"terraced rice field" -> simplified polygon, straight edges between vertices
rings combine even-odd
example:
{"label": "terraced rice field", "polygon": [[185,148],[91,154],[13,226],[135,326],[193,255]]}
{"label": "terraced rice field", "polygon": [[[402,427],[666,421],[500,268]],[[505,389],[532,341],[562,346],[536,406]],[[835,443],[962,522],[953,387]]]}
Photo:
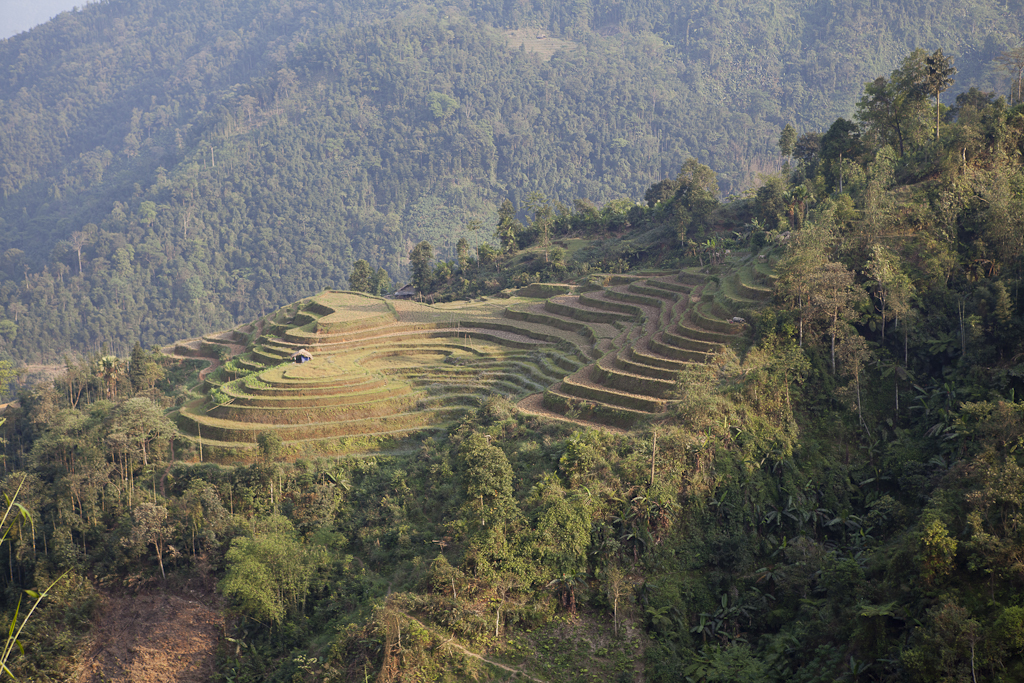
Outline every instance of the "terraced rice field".
{"label": "terraced rice field", "polygon": [[[711,362],[724,346],[744,341],[749,326],[732,321],[733,315],[748,315],[771,295],[771,269],[763,262],[746,254],[714,278],[694,269],[607,277],[603,287],[526,288],[523,296],[433,305],[385,299],[349,292],[329,291],[282,309],[260,324],[178,346],[182,355],[233,356],[204,379],[209,395],[182,406],[176,418],[182,431],[206,444],[237,447],[253,444],[259,432],[274,431],[288,442],[319,442],[330,447],[350,439],[398,437],[432,427],[444,427],[496,395],[520,402],[531,411],[593,425],[625,427],[660,418],[678,397],[677,374],[689,365]],[[292,353],[306,348],[313,360],[302,364],[291,363]],[[533,298],[547,292],[551,298]]]}

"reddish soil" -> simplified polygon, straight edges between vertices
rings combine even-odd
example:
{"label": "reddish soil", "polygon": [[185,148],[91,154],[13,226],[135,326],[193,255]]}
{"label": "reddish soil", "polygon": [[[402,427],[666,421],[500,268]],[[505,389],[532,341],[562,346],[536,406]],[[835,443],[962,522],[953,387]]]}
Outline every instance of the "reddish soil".
{"label": "reddish soil", "polygon": [[224,618],[219,610],[219,599],[213,592],[197,586],[193,588],[155,589],[133,594],[127,591],[105,592],[93,624],[93,632],[84,650],[76,680],[87,683],[204,683],[212,679],[215,669],[216,647],[225,630]]}

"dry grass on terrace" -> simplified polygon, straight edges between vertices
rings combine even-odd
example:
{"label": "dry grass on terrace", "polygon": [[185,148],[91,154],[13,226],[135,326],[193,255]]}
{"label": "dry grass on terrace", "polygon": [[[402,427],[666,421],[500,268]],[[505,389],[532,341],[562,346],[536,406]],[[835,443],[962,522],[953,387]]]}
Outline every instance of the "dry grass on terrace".
{"label": "dry grass on terrace", "polygon": [[386,302],[380,299],[367,297],[344,292],[330,290],[321,293],[315,297],[316,301],[335,310],[336,312],[319,318],[320,323],[347,322],[388,314],[389,310]]}

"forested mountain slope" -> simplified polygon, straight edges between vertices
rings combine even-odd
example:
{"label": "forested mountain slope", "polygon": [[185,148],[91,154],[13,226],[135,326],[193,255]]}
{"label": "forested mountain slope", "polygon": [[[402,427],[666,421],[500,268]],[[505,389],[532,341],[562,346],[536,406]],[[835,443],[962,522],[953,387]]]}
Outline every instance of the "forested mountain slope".
{"label": "forested mountain slope", "polygon": [[836,115],[848,115],[864,83],[916,46],[945,49],[970,84],[1005,89],[1010,78],[992,61],[1021,36],[1016,2],[661,2],[523,3],[463,2],[445,6],[407,3],[114,0],[90,5],[0,43],[0,236],[2,243],[0,302],[18,334],[5,327],[4,350],[23,360],[53,358],[69,348],[95,348],[103,341],[165,342],[247,319],[344,280],[360,257],[403,281],[409,247],[426,238],[451,257],[460,234],[476,246],[491,233],[466,229],[473,220],[492,226],[495,206],[508,196],[519,210],[532,191],[564,203],[637,195],[653,182],[672,175],[691,156],[717,170],[724,194],[751,186],[757,172],[775,165],[777,132],[789,121],[800,131],[824,128]]}
{"label": "forested mountain slope", "polygon": [[[323,291],[230,331],[175,346],[177,355],[202,354],[218,365],[197,383],[196,366],[136,347],[128,359],[96,354],[28,391],[3,416],[4,492],[25,506],[0,524],[4,620],[13,616],[24,590],[54,585],[8,661],[21,679],[74,680],[101,590],[173,594],[196,584],[224,595],[227,630],[218,652],[218,681],[508,680],[511,675],[555,683],[606,681],[898,682],[1020,681],[1024,676],[1024,325],[1024,104],[970,88],[937,112],[933,95],[953,85],[944,55],[917,49],[870,85],[857,104],[855,121],[837,118],[747,199],[720,203],[713,171],[690,159],[677,175],[647,187],[643,203],[622,200],[560,211],[534,197],[522,223],[509,202],[498,207],[498,248],[457,244],[451,261],[422,241],[411,250],[413,277],[427,301],[390,301],[362,292]],[[370,264],[358,263],[353,288],[372,288]],[[312,362],[289,362],[298,347],[313,347]]]}

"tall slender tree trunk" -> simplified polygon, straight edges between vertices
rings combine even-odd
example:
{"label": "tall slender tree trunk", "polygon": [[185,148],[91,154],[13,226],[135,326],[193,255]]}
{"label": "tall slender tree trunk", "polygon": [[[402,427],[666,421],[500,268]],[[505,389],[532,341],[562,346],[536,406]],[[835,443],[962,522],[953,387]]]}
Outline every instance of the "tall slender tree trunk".
{"label": "tall slender tree trunk", "polygon": [[870,440],[871,434],[863,418],[861,402],[861,390],[859,377],[860,373],[860,369],[858,365],[856,376],[857,404],[858,418],[862,427]]}
{"label": "tall slender tree trunk", "polygon": [[802,347],[803,332],[804,320],[804,315],[803,296],[802,292],[799,296],[799,306],[800,310],[799,319],[799,331],[798,336],[799,342],[798,344],[801,349]]}
{"label": "tall slender tree trunk", "polygon": [[157,556],[159,565],[161,572],[162,578],[166,581],[166,576],[162,559],[162,543],[154,543],[155,548],[157,552]]}
{"label": "tall slender tree trunk", "polygon": [[836,338],[837,334],[836,329],[838,318],[838,309],[834,309],[833,323],[831,337],[831,358],[832,374],[836,375],[836,358],[835,354]]}
{"label": "tall slender tree trunk", "polygon": [[885,337],[886,326],[885,303],[885,299],[884,295],[881,299],[882,303],[881,316],[882,320],[881,325],[881,338],[884,343]]}
{"label": "tall slender tree trunk", "polygon": [[961,351],[962,357],[966,352],[965,323],[964,324],[965,312],[965,302],[961,299],[957,304],[958,309],[960,330],[961,346]]}
{"label": "tall slender tree trunk", "polygon": [[657,447],[657,429],[655,429],[653,436],[652,454],[651,463],[651,472],[649,488],[653,487],[654,480],[655,474],[655,463]]}
{"label": "tall slender tree trunk", "polygon": [[908,331],[909,325],[905,320],[904,333],[904,344],[905,360],[904,362],[905,368],[908,364],[909,351],[908,344]]}

